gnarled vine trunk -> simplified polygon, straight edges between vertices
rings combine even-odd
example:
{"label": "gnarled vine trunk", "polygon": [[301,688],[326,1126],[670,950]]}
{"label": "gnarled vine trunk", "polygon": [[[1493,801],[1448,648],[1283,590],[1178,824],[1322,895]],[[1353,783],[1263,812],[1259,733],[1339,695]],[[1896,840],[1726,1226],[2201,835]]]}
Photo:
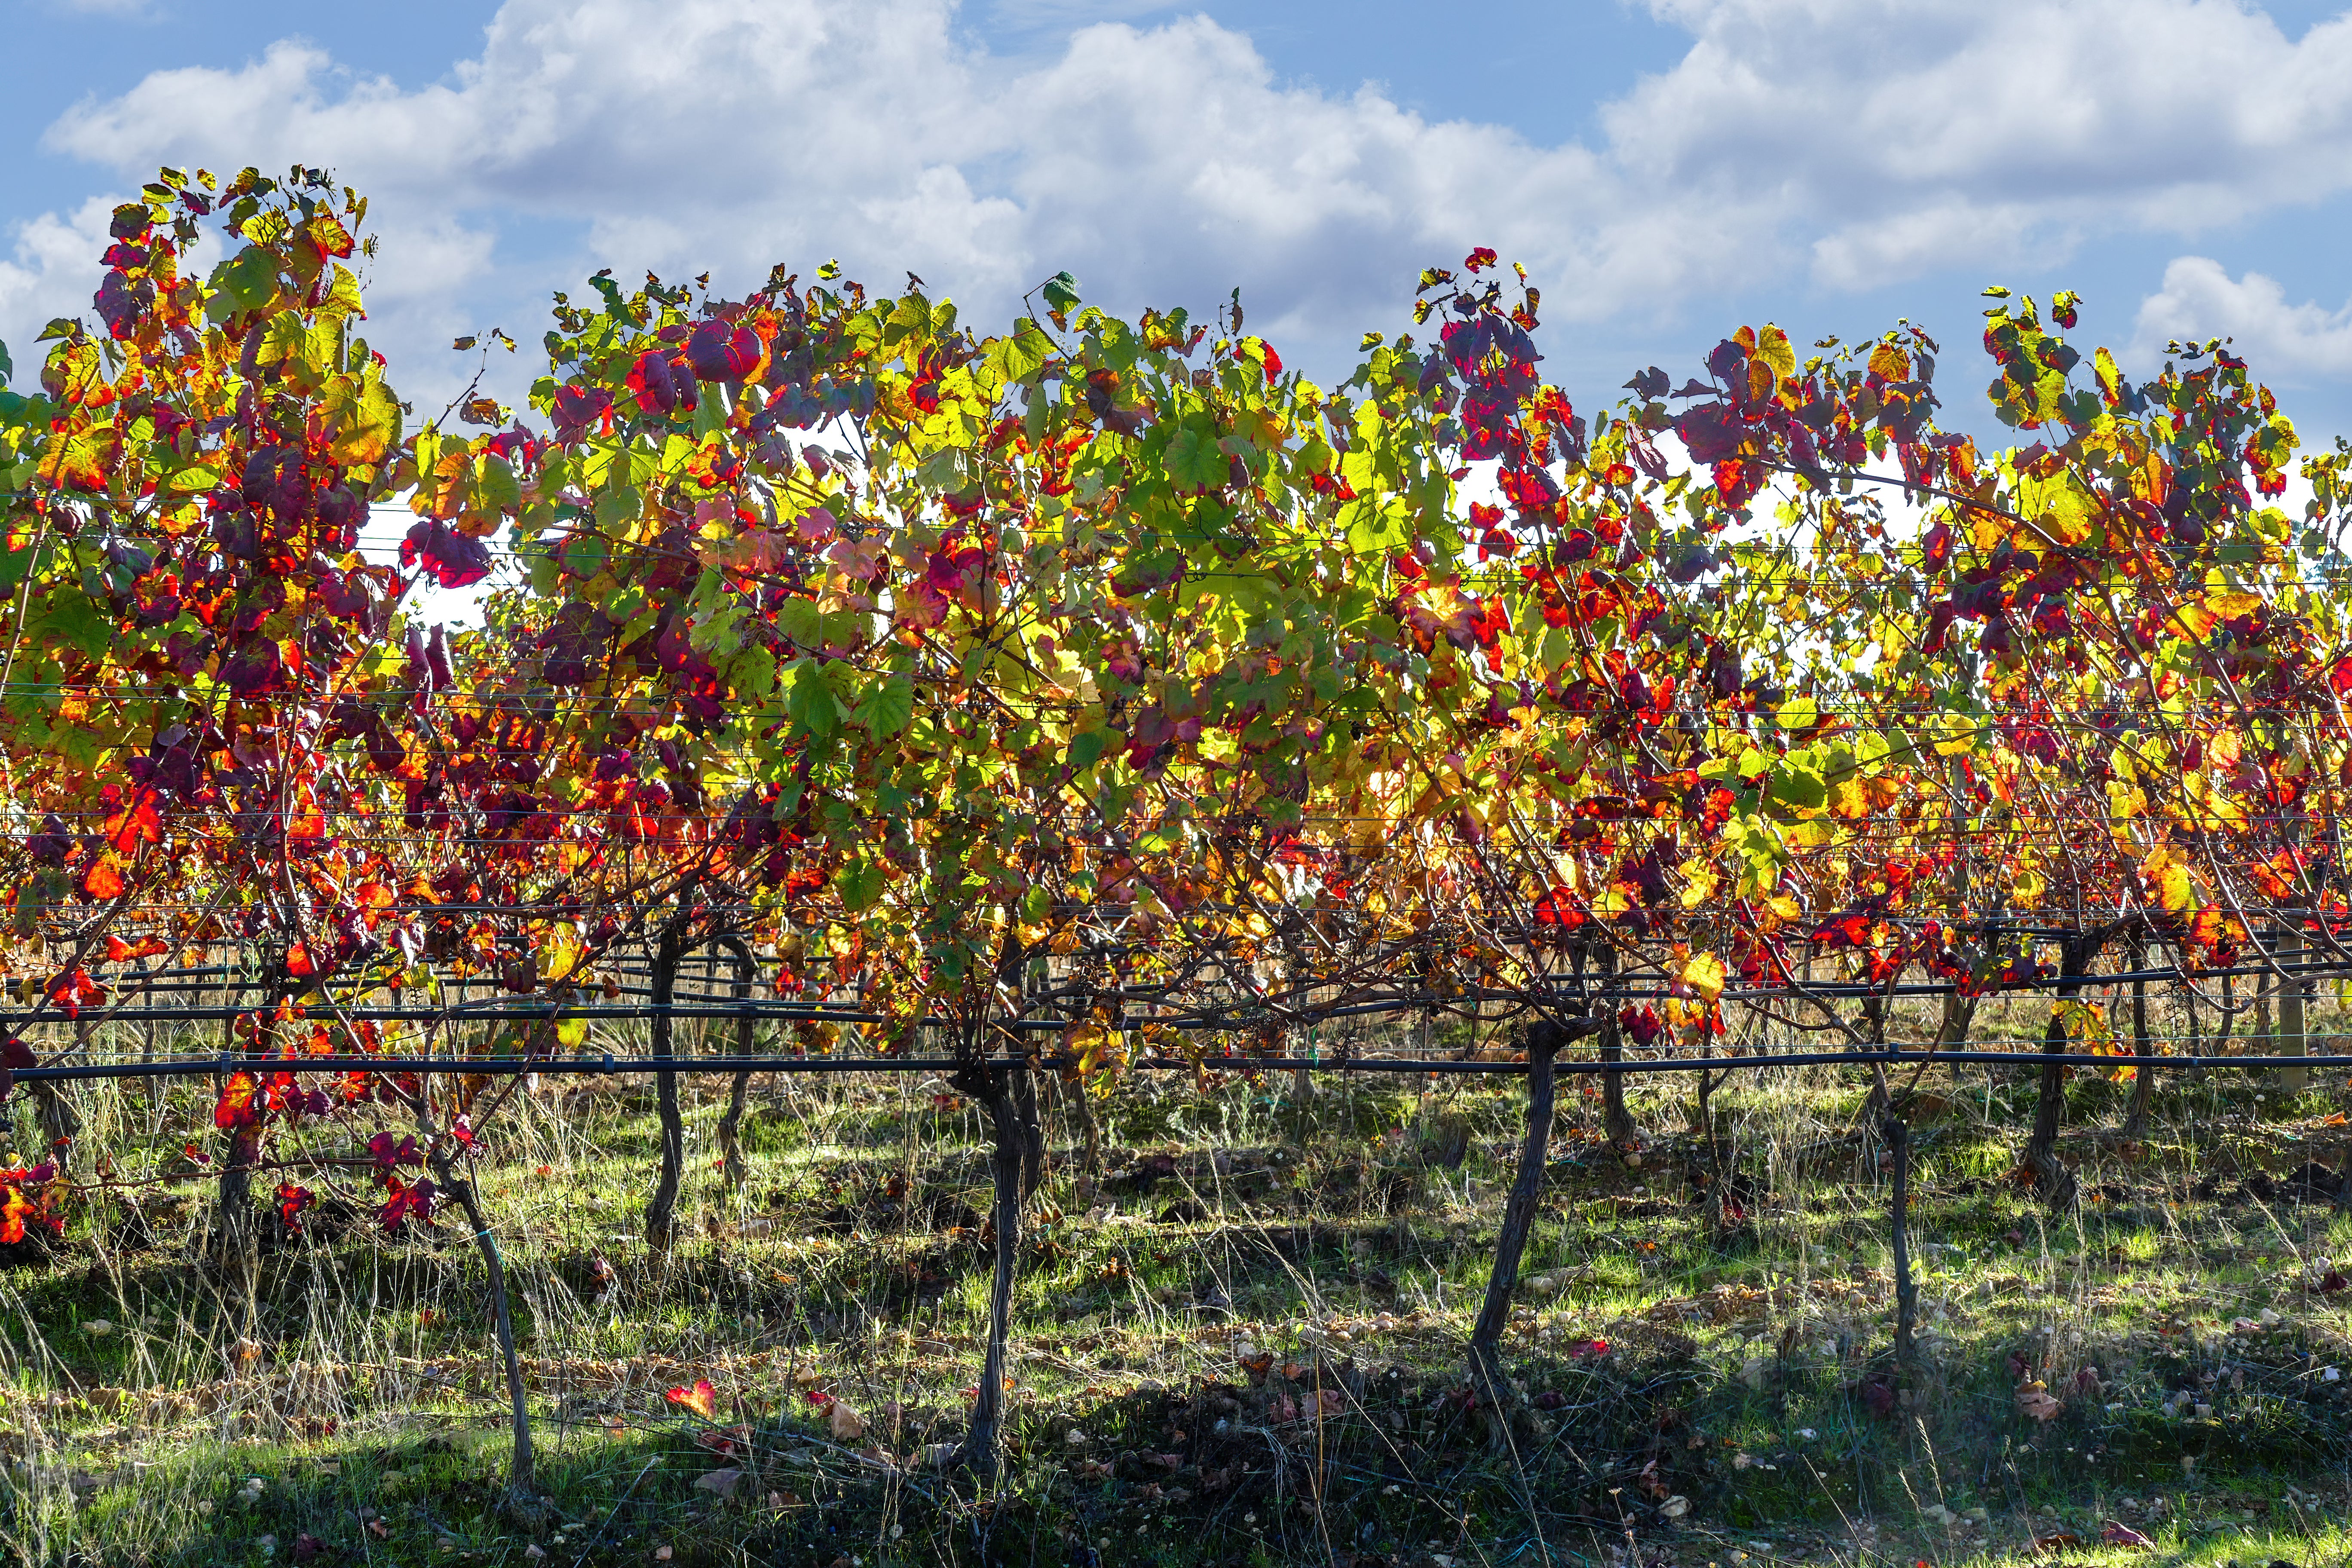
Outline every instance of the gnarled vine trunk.
{"label": "gnarled vine trunk", "polygon": [[2032,1174],[2036,1193],[2053,1208],[2070,1207],[2077,1194],[2075,1177],[2055,1155],[2055,1145],[2063,1120],[2064,1065],[2054,1058],[2065,1056],[2068,1038],[2063,1004],[2074,998],[2082,988],[2083,979],[2105,942],[2104,934],[2086,934],[2067,939],[2062,946],[2061,968],[2054,1004],[2045,1032],[2035,1122],[2023,1156],[2024,1168]]}
{"label": "gnarled vine trunk", "polygon": [[[1609,992],[1616,971],[1614,949],[1602,945],[1595,955],[1599,984],[1601,991],[1600,1027],[1598,1031],[1600,1060],[1605,1064],[1622,1062],[1622,1031],[1617,1019],[1618,1003]],[[1601,1078],[1604,1133],[1613,1144],[1631,1146],[1638,1142],[1639,1130],[1625,1102],[1624,1074],[1620,1071],[1602,1071]]]}
{"label": "gnarled vine trunk", "polygon": [[976,1064],[962,1070],[951,1080],[956,1089],[986,1107],[992,1130],[993,1189],[992,1215],[994,1272],[989,1300],[989,1325],[983,1365],[966,1436],[954,1460],[984,1484],[994,1484],[1002,1459],[1005,1375],[1013,1293],[1018,1258],[1025,1140],[1014,1082],[1026,1075],[1022,1065]]}
{"label": "gnarled vine trunk", "polygon": [[1539,1200],[1555,1110],[1555,1055],[1573,1037],[1566,1027],[1546,1019],[1530,1026],[1526,1042],[1528,1066],[1527,1126],[1512,1187],[1508,1194],[1484,1303],[1470,1337],[1468,1353],[1472,1387],[1491,1408],[1500,1410],[1510,1399],[1500,1364],[1500,1346],[1529,1229]]}
{"label": "gnarled vine trunk", "polygon": [[510,1508],[534,1509],[535,1458],[524,1375],[520,1363],[503,1258],[489,1228],[476,1189],[469,1177],[457,1173],[455,1141],[444,1139],[436,1145],[432,1158],[436,1184],[444,1194],[456,1200],[472,1228],[474,1241],[486,1268],[487,1284],[509,1401],[512,1440],[507,1497]]}
{"label": "gnarled vine trunk", "polygon": [[[683,1171],[684,1136],[677,1072],[667,1068],[656,1071],[656,1108],[661,1143],[658,1176],[645,1214],[645,1233],[649,1248],[658,1253],[669,1251],[676,1240],[675,1211]],[[663,929],[653,957],[650,988],[650,1055],[659,1060],[673,1057],[673,1009],[677,971],[685,952],[683,907],[677,917]]]}
{"label": "gnarled vine trunk", "polygon": [[2127,948],[2129,964],[2135,977],[2131,983],[2131,1002],[2135,1063],[2135,1079],[2127,1115],[2122,1131],[2127,1139],[2143,1136],[2148,1119],[2154,1079],[2149,1062],[2153,1053],[2148,1017],[2147,982],[2141,975],[2148,962],[2145,940],[2135,935]]}

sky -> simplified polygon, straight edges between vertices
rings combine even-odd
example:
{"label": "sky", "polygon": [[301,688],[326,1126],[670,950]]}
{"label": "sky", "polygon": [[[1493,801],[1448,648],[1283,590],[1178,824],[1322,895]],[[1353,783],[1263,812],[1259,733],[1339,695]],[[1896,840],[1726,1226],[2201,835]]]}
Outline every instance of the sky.
{"label": "sky", "polygon": [[1645,364],[1683,376],[1738,324],[1776,321],[1800,340],[1872,334],[1907,316],[1941,339],[1948,424],[1987,430],[1977,332],[1984,285],[2085,295],[2078,340],[2105,342],[2147,374],[2170,338],[2231,336],[2313,443],[2352,433],[2352,13],[2305,0],[1506,0],[1472,9],[1367,0],[1215,0],[1186,5],[1056,0],[417,0],[372,6],[152,0],[0,0],[0,38],[15,63],[0,123],[16,153],[0,189],[0,333],[28,385],[44,322],[89,311],[108,210],[162,165],[327,165],[373,197],[369,335],[421,412],[439,407],[472,370],[451,339],[500,326],[527,346],[493,373],[509,397],[526,382],[550,296],[605,266],[750,290],[781,260],[806,275],[828,257],[877,288],[916,272],[978,327],[1006,321],[1026,289],[1064,268],[1105,309],[1213,308],[1239,288],[1250,328],[1318,380],[1344,376],[1363,331],[1403,329],[1419,268],[1492,245],[1543,286],[1546,370],[1581,409],[1608,402]]}

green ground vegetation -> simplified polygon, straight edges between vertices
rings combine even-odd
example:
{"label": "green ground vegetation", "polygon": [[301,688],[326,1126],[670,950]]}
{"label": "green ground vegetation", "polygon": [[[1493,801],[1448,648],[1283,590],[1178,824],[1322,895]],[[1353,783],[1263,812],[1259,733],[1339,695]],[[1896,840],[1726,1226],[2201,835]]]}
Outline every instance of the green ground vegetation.
{"label": "green ground vegetation", "polygon": [[[0,1275],[0,1536],[24,1563],[1196,1563],[1743,1565],[2009,1559],[2315,1564],[2344,1561],[2352,1482],[2351,1214],[2334,1200],[2352,1085],[2334,1065],[2293,1096],[2242,1070],[2165,1077],[2144,1131],[2121,1135],[2128,1088],[2090,1072],[2072,1079],[2066,1140],[2082,1201],[2053,1214],[2011,1177],[2032,1102],[2026,1074],[1934,1068],[1910,1105],[1920,1351],[1909,1367],[1894,1358],[1890,1184],[1862,1071],[1779,1068],[1712,1085],[1702,1115],[1690,1078],[1637,1082],[1638,1147],[1610,1143],[1585,1079],[1570,1080],[1509,1350],[1530,1413],[1506,1422],[1470,1398],[1463,1355],[1521,1124],[1517,1079],[1130,1076],[1093,1102],[1104,1141],[1098,1177],[1079,1162],[1071,1089],[1044,1095],[1054,1163],[1032,1214],[1016,1303],[1013,1462],[992,1493],[938,1468],[977,1373],[988,1273],[986,1152],[979,1118],[936,1079],[760,1079],[740,1184],[715,1169],[716,1080],[690,1095],[690,1231],[666,1258],[649,1255],[636,1229],[656,1140],[643,1085],[550,1078],[490,1129],[480,1184],[513,1283],[541,1458],[536,1513],[501,1506],[509,1427],[478,1253],[452,1210],[429,1234],[383,1236],[356,1168],[309,1168],[322,1202],[241,1270],[207,1257],[213,1182],[186,1152],[208,1121],[203,1088],[79,1089],[88,1196],[58,1244],[26,1243]],[[322,1127],[305,1148],[347,1158],[350,1135]],[[667,1396],[709,1382],[709,1417]]]}

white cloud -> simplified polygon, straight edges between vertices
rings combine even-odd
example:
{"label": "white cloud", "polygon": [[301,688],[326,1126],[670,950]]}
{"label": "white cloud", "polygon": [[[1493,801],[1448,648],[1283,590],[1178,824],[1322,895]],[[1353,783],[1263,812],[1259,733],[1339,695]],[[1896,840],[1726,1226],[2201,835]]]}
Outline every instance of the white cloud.
{"label": "white cloud", "polygon": [[2193,231],[2277,205],[2316,200],[2352,186],[2352,16],[2323,23],[2291,43],[2263,12],[2219,0],[1652,0],[1654,10],[1694,32],[1693,48],[1672,70],[1644,80],[1602,116],[1623,166],[1665,187],[1744,192],[1780,202],[1795,221],[1826,229],[1812,249],[1816,279],[1834,287],[1872,286],[1930,268],[2046,258],[2088,232]]}
{"label": "white cloud", "polygon": [[[1107,306],[1212,305],[1239,285],[1255,325],[1321,344],[1349,344],[1367,325],[1395,325],[1417,269],[1491,243],[1539,272],[1560,316],[1657,313],[1694,289],[1727,283],[1754,263],[1755,244],[1717,203],[1635,195],[1593,150],[1536,147],[1498,125],[1424,122],[1370,89],[1344,98],[1282,87],[1245,38],[1197,17],[1145,31],[1112,23],[1080,29],[1058,56],[1016,70],[959,37],[944,0],[509,0],[478,57],[443,84],[411,91],[345,70],[310,46],[282,42],[242,68],[158,71],[119,98],[80,105],[51,128],[48,144],[136,179],[159,163],[329,165],[372,195],[384,247],[374,286],[375,338],[427,346],[457,325],[448,302],[499,285],[522,300],[603,266],[687,275],[711,268],[729,287],[750,287],[779,258],[805,269],[830,255],[879,285],[912,269],[991,319],[1045,274],[1067,268]],[[515,216],[572,224],[577,251],[520,261],[491,240]],[[530,276],[491,277],[511,262]]]}
{"label": "white cloud", "polygon": [[[1283,87],[1246,37],[1196,16],[1155,26],[1086,26],[1052,56],[1007,61],[971,43],[949,0],[507,0],[477,58],[416,90],[350,70],[309,46],[282,42],[241,68],[166,70],[60,119],[48,142],[135,182],[161,163],[328,164],[373,195],[384,251],[372,285],[377,342],[409,355],[495,318],[529,342],[524,305],[597,268],[717,273],[722,288],[750,288],[779,259],[805,270],[830,255],[877,286],[910,269],[959,298],[975,323],[1000,320],[1024,288],[1066,267],[1106,306],[1211,305],[1240,285],[1255,326],[1328,365],[1364,327],[1394,325],[1416,269],[1489,243],[1537,271],[1555,321],[1634,322],[1804,275],[1831,289],[1870,289],[1927,268],[2053,261],[2092,236],[2179,230],[2352,187],[2352,18],[2320,25],[2292,43],[2263,16],[2212,0],[1652,0],[1694,37],[1687,56],[1606,108],[1604,142],[1538,146],[1500,124],[1424,121],[1369,86],[1349,95]],[[403,374],[419,395],[444,395],[413,354]],[[1066,0],[1030,0],[1037,17],[1082,14]],[[0,332],[22,320],[0,297]]]}
{"label": "white cloud", "polygon": [[2234,351],[2249,360],[2256,374],[2284,382],[2352,376],[2352,303],[2333,310],[2315,303],[2290,304],[2280,283],[2253,270],[2234,280],[2219,262],[2201,257],[2182,257],[2168,264],[2160,290],[2144,300],[2138,313],[2134,350],[2144,362],[2161,357],[2167,341],[2201,341],[2217,336],[2235,339]]}
{"label": "white cloud", "polygon": [[16,367],[15,382],[20,390],[34,384],[42,357],[34,337],[49,320],[87,314],[100,271],[97,260],[109,243],[108,229],[114,201],[92,196],[68,218],[48,213],[18,226],[13,237],[14,260],[0,260],[0,342],[5,342]]}

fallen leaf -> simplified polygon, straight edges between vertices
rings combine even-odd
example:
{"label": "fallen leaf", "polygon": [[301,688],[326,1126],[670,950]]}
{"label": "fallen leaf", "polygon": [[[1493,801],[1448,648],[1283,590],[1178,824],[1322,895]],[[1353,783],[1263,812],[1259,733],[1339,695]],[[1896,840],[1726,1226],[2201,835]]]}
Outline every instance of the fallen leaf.
{"label": "fallen leaf", "polygon": [[2051,1395],[2042,1382],[2036,1380],[2021,1384],[2016,1392],[2015,1400],[2019,1412],[2044,1424],[2051,1421],[2063,1411],[2063,1404]]}
{"label": "fallen leaf", "polygon": [[836,1399],[831,1403],[828,1411],[828,1428],[835,1441],[845,1443],[854,1442],[865,1434],[865,1423],[862,1417],[845,1403]]}
{"label": "fallen leaf", "polygon": [[2150,1539],[2130,1527],[2118,1522],[2108,1522],[2101,1531],[2101,1540],[2109,1544],[2138,1550],[2151,1550],[2154,1543]]}
{"label": "fallen leaf", "polygon": [[708,1379],[700,1379],[691,1387],[672,1387],[667,1391],[667,1400],[691,1411],[707,1420],[716,1420],[716,1390]]}
{"label": "fallen leaf", "polygon": [[2081,1544],[2081,1539],[2077,1533],[2070,1531],[2060,1531],[2050,1534],[2034,1537],[2034,1544],[2037,1549],[2045,1551]]}
{"label": "fallen leaf", "polygon": [[743,1471],[739,1468],[730,1467],[710,1471],[697,1479],[692,1484],[694,1489],[709,1491],[722,1500],[730,1499],[736,1488],[742,1479]]}

